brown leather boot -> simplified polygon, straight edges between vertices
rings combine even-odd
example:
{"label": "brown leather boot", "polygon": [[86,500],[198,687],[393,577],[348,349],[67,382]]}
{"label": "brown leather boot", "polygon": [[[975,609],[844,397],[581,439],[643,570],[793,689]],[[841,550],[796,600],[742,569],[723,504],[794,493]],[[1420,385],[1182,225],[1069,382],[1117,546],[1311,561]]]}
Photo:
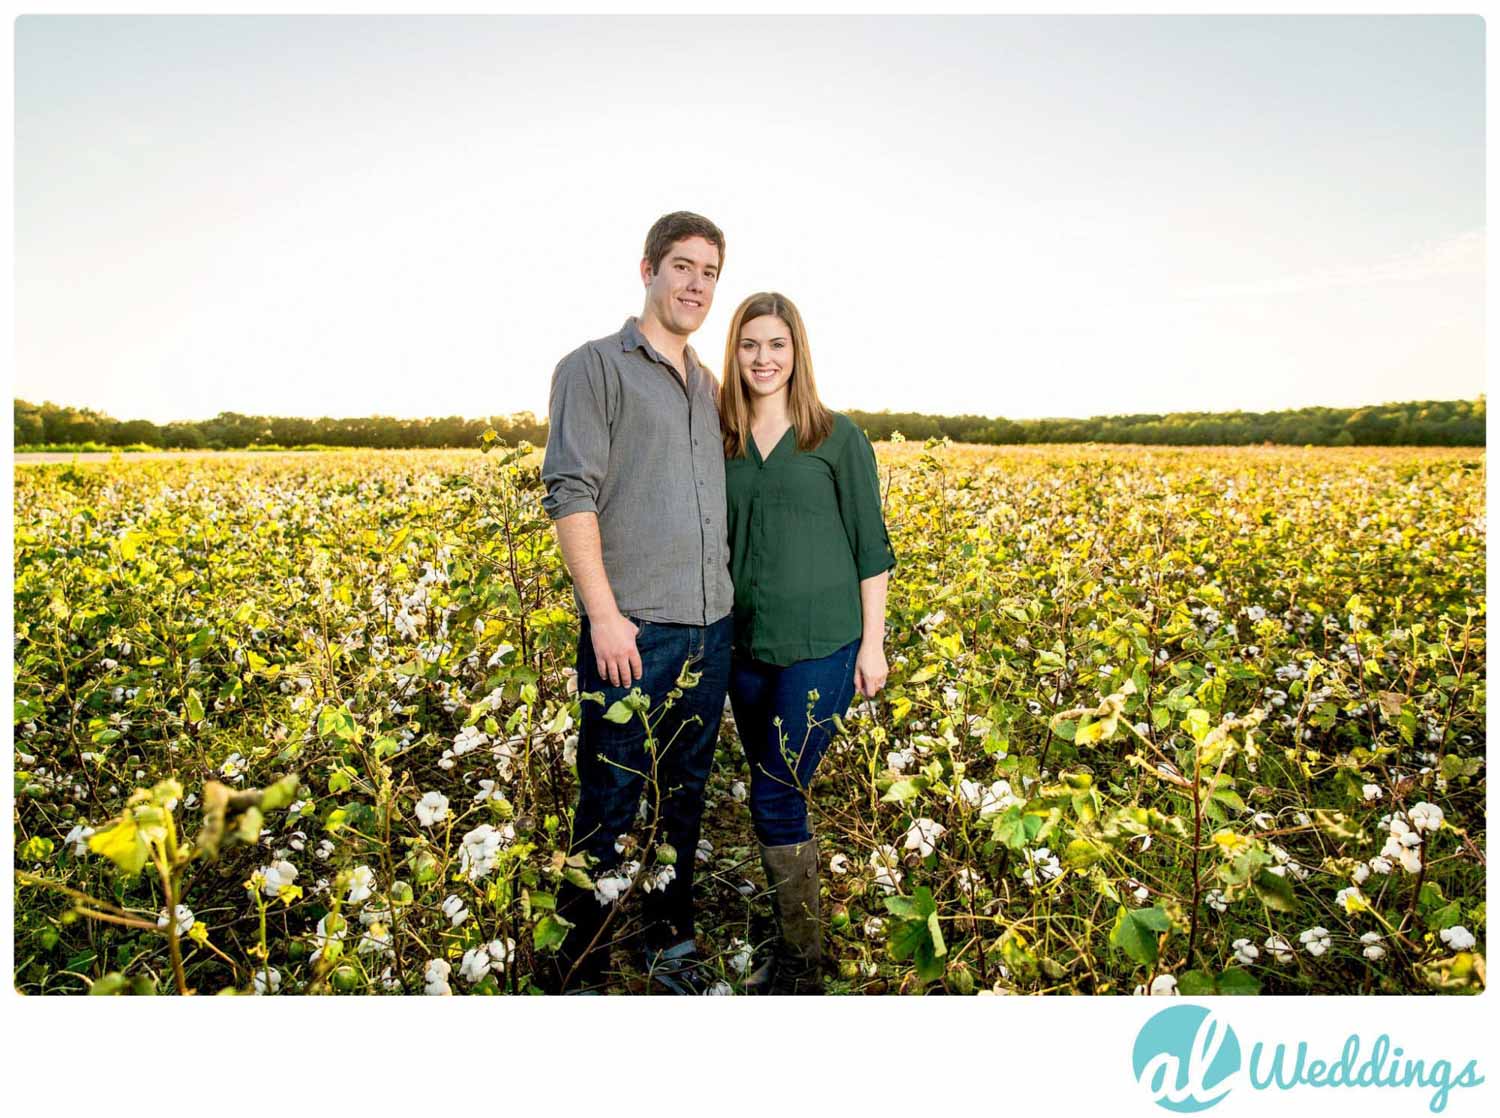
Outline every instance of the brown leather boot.
{"label": "brown leather boot", "polygon": [[760,847],[761,860],[770,886],[779,935],[771,959],[746,981],[745,992],[751,994],[822,994],[823,988],[817,840],[813,838],[798,844]]}

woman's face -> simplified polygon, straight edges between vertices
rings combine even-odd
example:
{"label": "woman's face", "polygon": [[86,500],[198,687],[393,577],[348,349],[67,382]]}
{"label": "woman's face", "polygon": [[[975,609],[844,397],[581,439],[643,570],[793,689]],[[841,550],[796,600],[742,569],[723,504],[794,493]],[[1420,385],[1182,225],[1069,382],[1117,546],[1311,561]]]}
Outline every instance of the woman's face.
{"label": "woman's face", "polygon": [[792,331],[782,319],[773,315],[763,315],[742,324],[736,349],[736,356],[741,377],[752,399],[769,397],[785,391],[793,371]]}

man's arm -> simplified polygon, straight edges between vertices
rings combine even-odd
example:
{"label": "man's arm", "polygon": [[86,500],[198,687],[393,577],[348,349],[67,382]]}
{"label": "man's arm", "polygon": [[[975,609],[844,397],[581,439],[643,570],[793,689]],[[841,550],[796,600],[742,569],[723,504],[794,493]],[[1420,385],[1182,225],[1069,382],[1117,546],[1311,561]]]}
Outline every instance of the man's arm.
{"label": "man's arm", "polygon": [[549,402],[549,434],[541,474],[547,489],[542,505],[556,525],[564,561],[574,581],[590,623],[592,643],[599,675],[615,686],[630,685],[643,674],[634,641],[636,627],[620,614],[604,565],[598,521],[598,496],[609,466],[608,392],[602,365],[585,347],[564,358],[554,373]]}
{"label": "man's arm", "polygon": [[639,653],[635,645],[636,626],[620,613],[602,559],[602,548],[596,513],[584,511],[562,517],[555,522],[561,551],[590,621],[591,641],[599,674],[615,686],[628,686],[639,680],[643,674]]}

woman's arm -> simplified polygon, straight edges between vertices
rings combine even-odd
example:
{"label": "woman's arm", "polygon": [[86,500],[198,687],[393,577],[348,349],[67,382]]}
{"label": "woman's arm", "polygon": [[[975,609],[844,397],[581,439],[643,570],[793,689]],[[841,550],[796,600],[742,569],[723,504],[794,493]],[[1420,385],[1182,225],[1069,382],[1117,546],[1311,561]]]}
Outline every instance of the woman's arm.
{"label": "woman's arm", "polygon": [[863,626],[862,637],[855,664],[855,688],[861,694],[872,699],[884,685],[888,675],[888,667],[883,648],[886,603],[889,575],[889,570],[860,581],[860,592]]}

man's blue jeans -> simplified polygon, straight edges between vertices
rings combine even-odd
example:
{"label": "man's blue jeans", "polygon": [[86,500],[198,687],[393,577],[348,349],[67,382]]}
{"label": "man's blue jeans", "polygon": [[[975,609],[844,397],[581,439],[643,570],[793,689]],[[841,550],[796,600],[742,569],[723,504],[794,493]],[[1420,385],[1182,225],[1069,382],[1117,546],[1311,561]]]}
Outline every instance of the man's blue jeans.
{"label": "man's blue jeans", "polygon": [[[760,843],[767,846],[797,844],[810,839],[805,792],[834,732],[832,717],[845,713],[854,694],[854,666],[860,643],[859,639],[825,657],[799,661],[783,668],[736,654],[733,659],[729,691],[736,724],[751,769],[750,804],[753,828]],[[809,692],[816,690],[819,696],[809,712]]]}
{"label": "man's blue jeans", "polygon": [[[706,786],[724,707],[732,644],[732,616],[705,627],[632,620],[639,628],[636,639],[644,676],[633,685],[649,697],[654,752],[646,749],[647,732],[637,714],[622,724],[605,720],[604,713],[632,687],[613,687],[599,675],[586,616],[581,621],[576,668],[579,693],[603,691],[604,704],[583,701],[576,763],[580,793],[573,823],[572,850],[586,851],[599,860],[592,874],[603,874],[622,861],[615,847],[617,837],[633,831],[643,791],[647,797],[647,823],[660,806],[656,842],[668,842],[676,849],[675,878],[664,890],[645,894],[646,946],[668,947],[694,935],[692,888]],[[685,668],[701,675],[695,686],[668,700]],[[655,849],[642,849],[637,854],[646,868],[654,869]]]}

